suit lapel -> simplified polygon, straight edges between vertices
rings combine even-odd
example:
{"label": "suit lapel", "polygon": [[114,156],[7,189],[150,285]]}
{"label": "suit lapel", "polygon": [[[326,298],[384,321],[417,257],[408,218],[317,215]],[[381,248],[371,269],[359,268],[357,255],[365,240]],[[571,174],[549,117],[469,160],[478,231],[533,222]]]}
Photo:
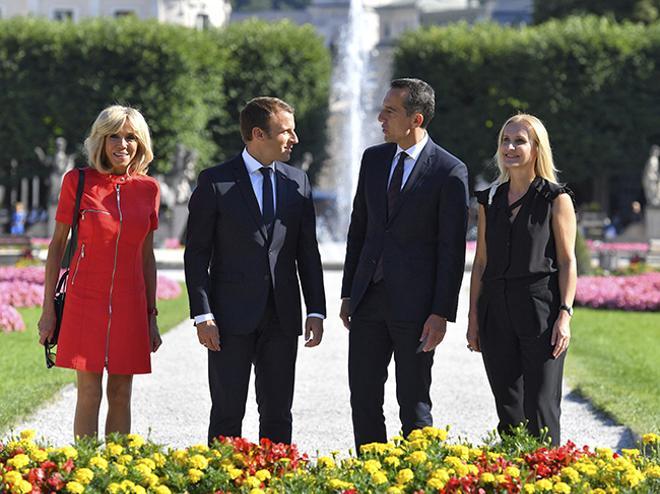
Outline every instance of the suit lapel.
{"label": "suit lapel", "polygon": [[242,195],[248,210],[254,221],[264,240],[267,241],[267,233],[255,194],[243,159],[239,156],[233,165],[236,183]]}
{"label": "suit lapel", "polygon": [[401,195],[394,210],[388,215],[388,224],[392,221],[400,211],[403,204],[419,185],[430,168],[433,154],[434,144],[430,137],[425,146],[422,150],[401,192]]}

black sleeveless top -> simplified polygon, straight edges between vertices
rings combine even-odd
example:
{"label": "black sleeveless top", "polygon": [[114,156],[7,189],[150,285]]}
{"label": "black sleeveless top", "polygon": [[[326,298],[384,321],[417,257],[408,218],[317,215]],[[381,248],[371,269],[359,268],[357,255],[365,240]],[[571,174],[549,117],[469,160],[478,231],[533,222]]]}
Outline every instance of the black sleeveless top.
{"label": "black sleeveless top", "polygon": [[[508,202],[509,181],[499,185],[496,190],[489,205],[490,188],[476,193],[477,201],[485,207],[486,219],[485,237],[486,241],[487,263],[481,281],[509,280],[524,281],[526,277],[532,280],[558,272],[555,243],[552,228],[552,202],[560,193],[568,193],[572,198],[572,192],[564,185],[553,183],[537,176],[533,181],[525,195],[510,208]],[[520,208],[512,223],[510,220],[513,210],[519,204]]]}

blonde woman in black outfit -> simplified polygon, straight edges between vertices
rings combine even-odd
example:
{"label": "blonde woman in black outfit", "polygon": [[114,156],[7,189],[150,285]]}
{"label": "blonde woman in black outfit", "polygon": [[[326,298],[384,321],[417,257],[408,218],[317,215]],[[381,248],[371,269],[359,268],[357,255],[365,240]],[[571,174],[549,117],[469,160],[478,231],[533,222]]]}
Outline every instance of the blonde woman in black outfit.
{"label": "blonde woman in black outfit", "polygon": [[477,249],[471,277],[470,308],[467,338],[469,350],[481,352],[495,401],[499,419],[498,430],[501,434],[520,424],[525,424],[531,434],[538,437],[545,427],[553,445],[560,445],[560,407],[564,359],[570,339],[570,325],[577,275],[574,251],[576,232],[576,217],[570,192],[565,186],[558,184],[547,131],[539,119],[531,115],[521,114],[509,118],[500,130],[496,158],[500,173],[497,181],[488,189],[477,193],[479,208]]}

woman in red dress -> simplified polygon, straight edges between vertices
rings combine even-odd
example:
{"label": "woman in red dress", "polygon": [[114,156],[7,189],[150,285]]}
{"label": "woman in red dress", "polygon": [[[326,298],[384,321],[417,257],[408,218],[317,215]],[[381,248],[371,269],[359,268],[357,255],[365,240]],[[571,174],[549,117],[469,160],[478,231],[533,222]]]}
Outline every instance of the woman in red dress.
{"label": "woman in red dress", "polygon": [[[56,366],[76,369],[78,390],[74,427],[74,436],[97,436],[99,408],[102,396],[102,376],[105,368],[108,374],[107,386],[108,412],[105,430],[106,435],[112,432],[129,433],[131,417],[130,404],[133,374],[150,373],[150,352],[155,352],[161,343],[156,317],[156,268],[153,247],[153,232],[158,226],[159,191],[158,182],[145,174],[153,158],[149,129],[143,117],[137,110],[116,105],[104,109],[97,118],[85,143],[90,167],[83,170],[85,178],[78,219],[78,241],[67,282],[67,297],[59,336]],[[73,170],[64,175],[56,216],[56,226],[48,251],[43,309],[39,325],[41,344],[51,337],[55,326],[54,293],[62,258],[73,219],[79,171]]]}

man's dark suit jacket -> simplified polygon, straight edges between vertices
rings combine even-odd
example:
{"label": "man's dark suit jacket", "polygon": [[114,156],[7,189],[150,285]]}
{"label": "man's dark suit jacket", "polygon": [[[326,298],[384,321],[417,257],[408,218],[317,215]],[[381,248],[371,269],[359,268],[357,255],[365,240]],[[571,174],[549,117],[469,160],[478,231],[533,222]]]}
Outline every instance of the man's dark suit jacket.
{"label": "man's dark suit jacket", "polygon": [[270,243],[244,161],[240,155],[224,163],[202,171],[190,200],[186,247],[184,256],[186,280],[192,317],[212,312],[221,333],[246,334],[256,329],[264,312],[268,298],[270,285],[272,285],[277,313],[283,330],[301,335],[302,327],[299,276],[308,312],[326,314],[322,267],[316,238],[315,217],[310,184],[305,172],[280,162],[276,162],[276,216]]}
{"label": "man's dark suit jacket", "polygon": [[467,183],[467,168],[462,162],[429,139],[404,186],[395,210],[387,214],[387,186],[392,162],[397,148],[396,144],[388,143],[369,148],[364,152],[349,230],[342,287],[342,298],[350,297],[350,311],[354,313],[371,281],[379,259],[382,254],[384,280],[391,304],[390,308],[392,320],[423,323],[432,312],[455,322],[459,292],[464,270],[468,202]]}

